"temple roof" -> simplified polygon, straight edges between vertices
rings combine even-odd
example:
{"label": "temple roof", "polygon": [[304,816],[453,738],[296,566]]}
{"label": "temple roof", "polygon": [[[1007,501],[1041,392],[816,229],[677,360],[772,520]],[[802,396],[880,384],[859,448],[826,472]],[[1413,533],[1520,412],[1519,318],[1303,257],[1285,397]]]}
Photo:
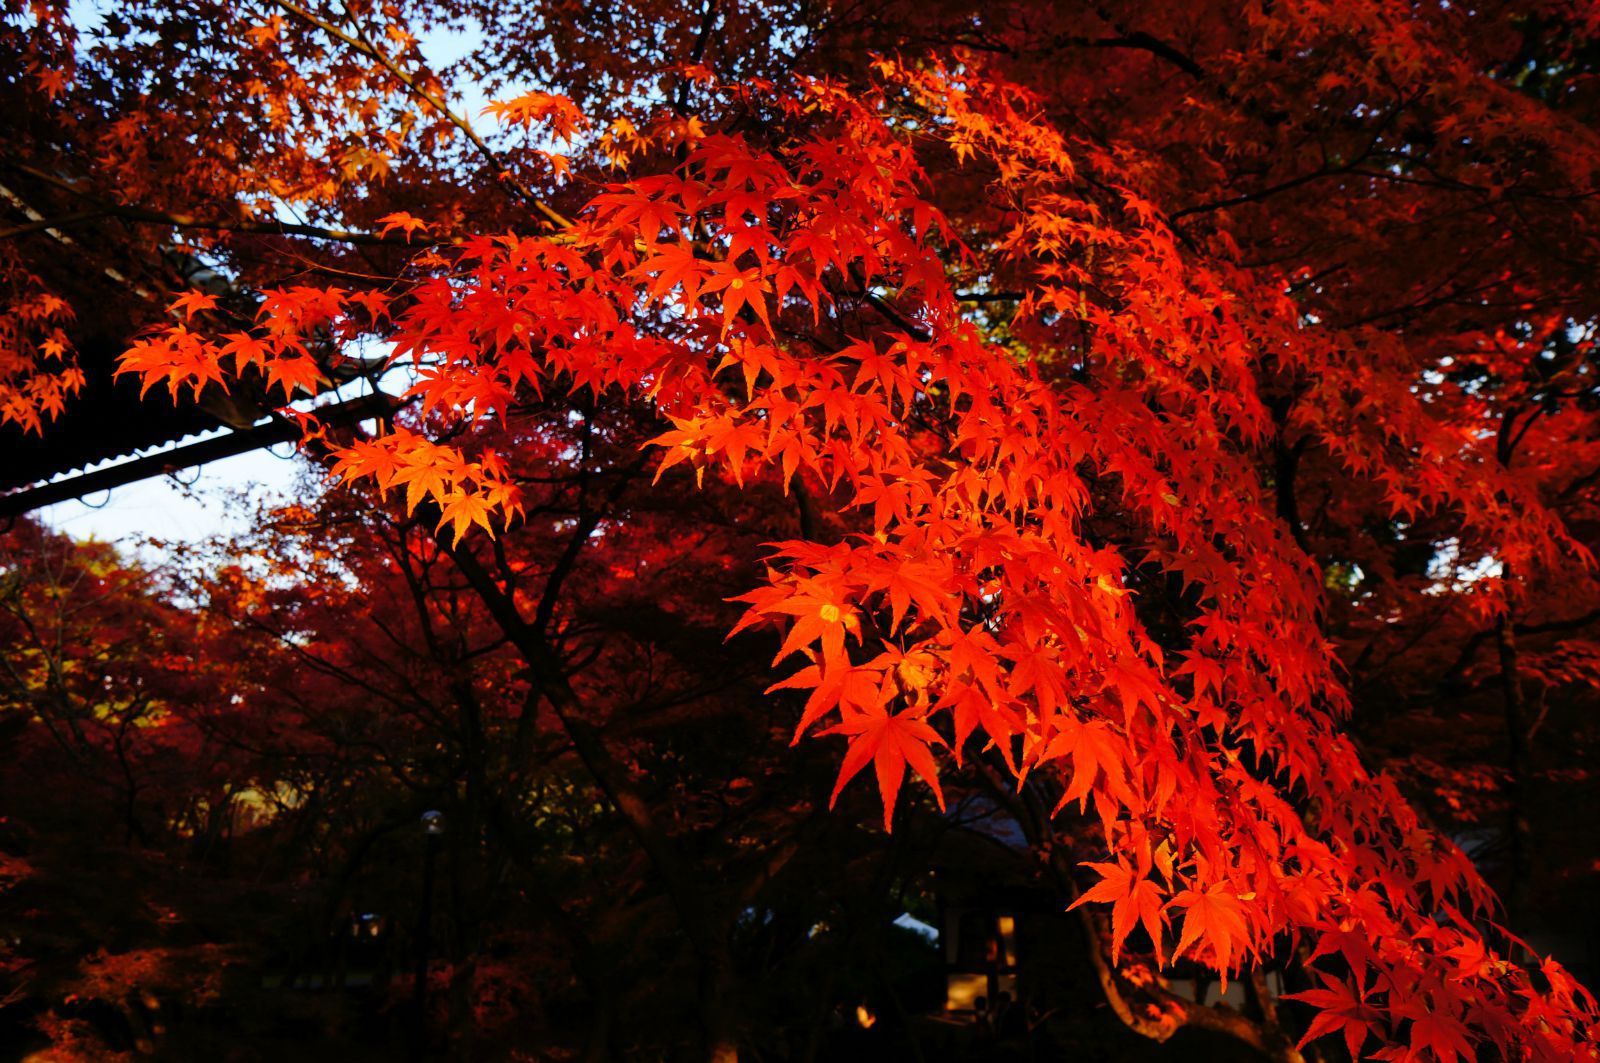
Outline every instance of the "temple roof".
{"label": "temple roof", "polygon": [[[39,434],[26,433],[13,425],[0,426],[0,518],[11,517],[51,504],[297,438],[295,425],[269,416],[268,410],[243,398],[210,391],[199,402],[175,401],[161,389],[153,389],[142,400],[134,378],[113,379],[115,354],[106,346],[79,351],[79,362],[86,376],[84,388],[67,402],[67,409]],[[376,416],[389,410],[388,397],[378,394],[350,400],[329,409],[337,417],[342,410],[348,422]]]}
{"label": "temple roof", "polygon": [[128,377],[114,383],[109,352],[80,351],[80,363],[87,377],[81,393],[69,399],[65,411],[39,434],[26,433],[14,425],[0,426],[0,492],[11,492],[113,459],[127,457],[223,427],[218,418],[193,405],[178,407],[169,397],[154,390],[141,402],[138,382]]}

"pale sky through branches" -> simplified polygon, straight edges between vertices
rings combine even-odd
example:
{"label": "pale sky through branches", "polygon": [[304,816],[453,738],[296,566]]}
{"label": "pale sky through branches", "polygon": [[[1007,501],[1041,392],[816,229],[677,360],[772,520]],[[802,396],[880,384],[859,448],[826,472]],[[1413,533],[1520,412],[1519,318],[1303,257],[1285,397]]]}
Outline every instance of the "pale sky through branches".
{"label": "pale sky through branches", "polygon": [[[286,443],[272,449],[241,454],[169,476],[151,478],[40,509],[33,514],[43,523],[80,539],[98,539],[131,547],[146,538],[190,543],[242,529],[250,514],[237,509],[227,492],[252,484],[256,494],[281,494],[291,487],[299,467]],[[458,30],[444,30],[422,35],[419,45],[433,68],[439,70],[458,62],[481,41],[481,34]],[[493,120],[478,117],[489,101],[475,84],[464,84],[457,106],[476,124]],[[74,22],[85,30],[98,24],[109,7],[103,0],[78,0],[73,4]]]}

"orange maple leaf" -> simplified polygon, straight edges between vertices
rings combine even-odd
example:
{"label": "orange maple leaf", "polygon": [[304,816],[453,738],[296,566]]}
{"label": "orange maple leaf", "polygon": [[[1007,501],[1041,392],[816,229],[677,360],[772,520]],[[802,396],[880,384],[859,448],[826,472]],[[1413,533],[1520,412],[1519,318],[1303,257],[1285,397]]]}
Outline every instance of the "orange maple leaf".
{"label": "orange maple leaf", "polygon": [[188,291],[181,295],[170,304],[169,310],[174,313],[182,313],[185,320],[192,320],[194,314],[200,311],[216,309],[217,295],[195,291]]}
{"label": "orange maple leaf", "polygon": [[379,233],[379,237],[385,237],[393,230],[397,228],[402,230],[405,239],[409,242],[412,234],[419,231],[426,233],[428,229],[427,223],[405,212],[393,212],[377,219],[383,226]]}
{"label": "orange maple leaf", "polygon": [[1067,910],[1089,902],[1113,904],[1111,955],[1113,964],[1117,963],[1122,945],[1131,931],[1136,920],[1143,925],[1153,942],[1158,964],[1165,964],[1162,931],[1166,921],[1159,885],[1120,860],[1115,863],[1084,863],[1102,875],[1102,880],[1081,895]]}
{"label": "orange maple leaf", "polygon": [[1247,950],[1249,946],[1249,929],[1245,921],[1240,900],[1221,883],[1202,893],[1189,888],[1181,891],[1170,901],[1170,906],[1186,909],[1183,927],[1174,955],[1180,955],[1194,945],[1210,946],[1215,958],[1215,965],[1225,987],[1228,972],[1232,964],[1235,942]]}
{"label": "orange maple leaf", "polygon": [[921,717],[908,712],[892,714],[880,706],[865,711],[821,732],[825,734],[841,733],[852,736],[830,799],[830,809],[835,804],[842,789],[870,761],[874,763],[884,808],[885,831],[892,831],[892,819],[899,789],[908,763],[933,790],[940,808],[944,809],[944,801],[937,777],[937,769],[929,745],[946,743]]}

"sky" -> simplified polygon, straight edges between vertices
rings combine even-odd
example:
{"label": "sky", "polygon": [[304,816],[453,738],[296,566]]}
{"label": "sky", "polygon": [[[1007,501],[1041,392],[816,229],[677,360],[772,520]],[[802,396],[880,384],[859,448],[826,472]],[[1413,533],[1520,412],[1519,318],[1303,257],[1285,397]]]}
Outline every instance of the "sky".
{"label": "sky", "polygon": [[288,445],[269,450],[256,451],[180,472],[175,476],[158,477],[43,508],[34,514],[44,524],[78,538],[113,542],[141,553],[140,542],[148,538],[190,543],[245,528],[246,516],[217,493],[250,484],[252,493],[285,491],[292,485],[297,464],[288,456]]}

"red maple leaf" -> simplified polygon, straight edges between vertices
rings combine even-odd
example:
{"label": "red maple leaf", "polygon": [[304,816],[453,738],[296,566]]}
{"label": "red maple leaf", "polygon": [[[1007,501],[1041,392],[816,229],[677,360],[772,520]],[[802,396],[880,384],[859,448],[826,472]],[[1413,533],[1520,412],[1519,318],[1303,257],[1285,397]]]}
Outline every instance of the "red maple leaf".
{"label": "red maple leaf", "polygon": [[852,735],[830,799],[830,807],[835,803],[844,786],[870,762],[874,763],[883,804],[885,830],[892,830],[892,820],[897,797],[907,763],[932,788],[941,810],[944,802],[930,745],[945,745],[944,740],[920,717],[910,712],[894,714],[875,706],[820,733]]}

